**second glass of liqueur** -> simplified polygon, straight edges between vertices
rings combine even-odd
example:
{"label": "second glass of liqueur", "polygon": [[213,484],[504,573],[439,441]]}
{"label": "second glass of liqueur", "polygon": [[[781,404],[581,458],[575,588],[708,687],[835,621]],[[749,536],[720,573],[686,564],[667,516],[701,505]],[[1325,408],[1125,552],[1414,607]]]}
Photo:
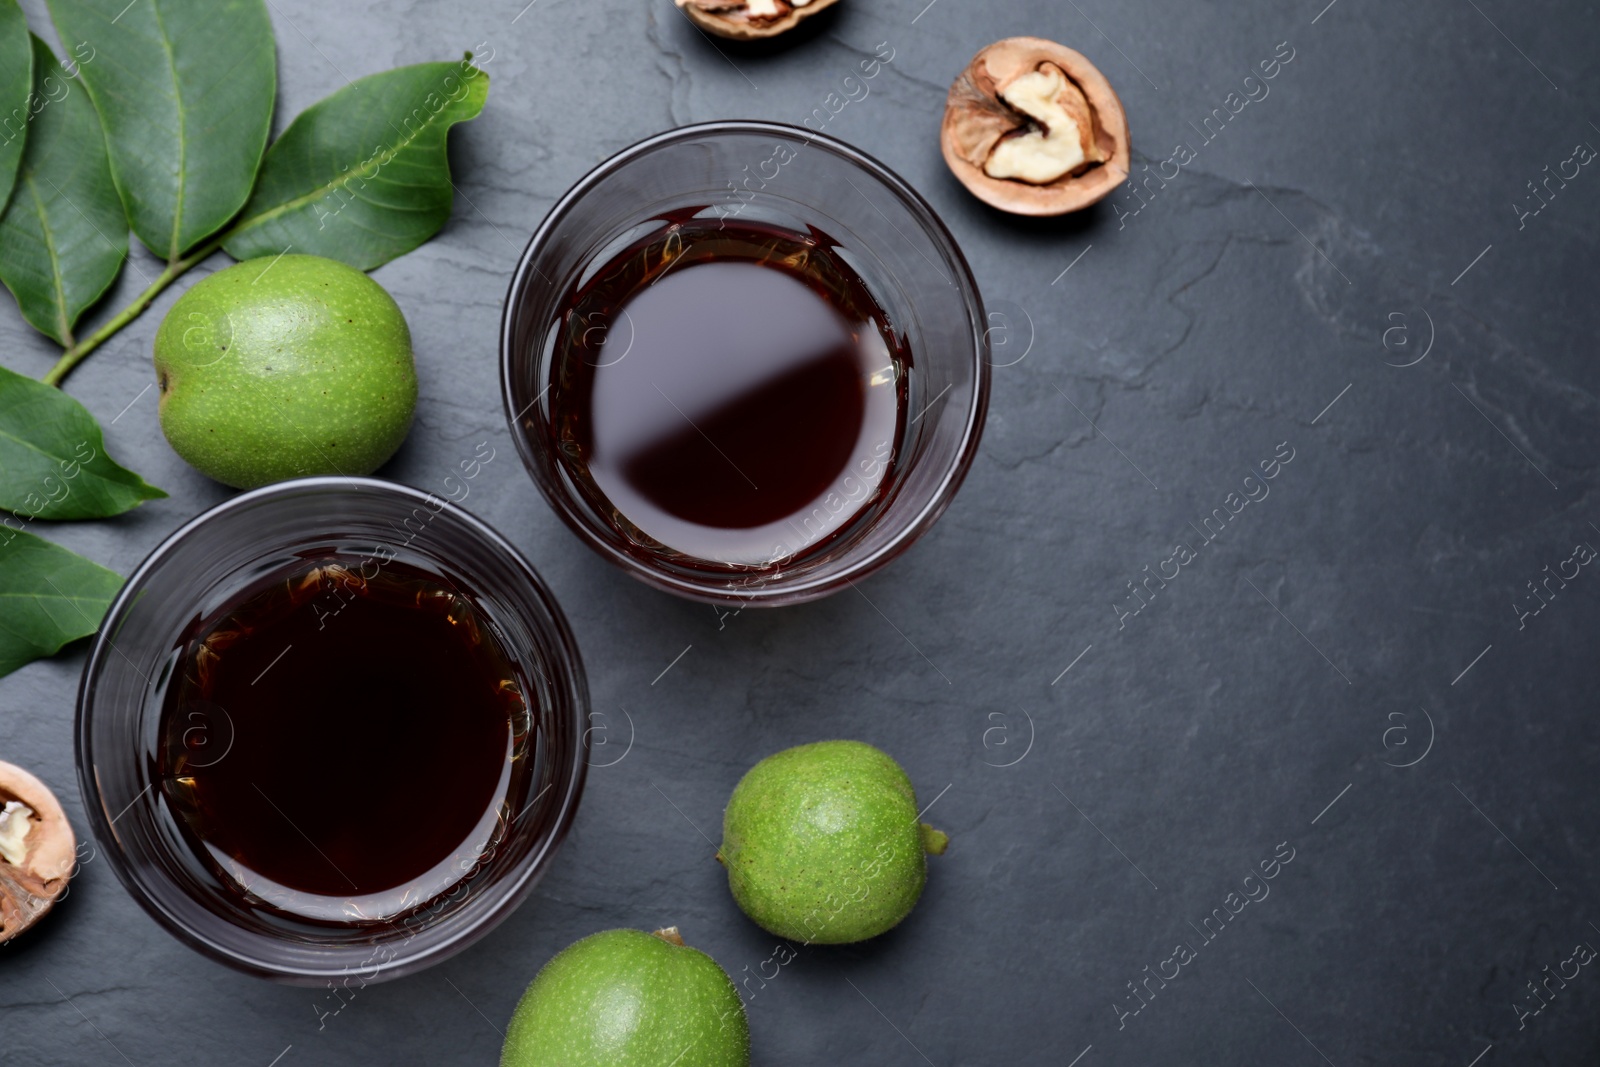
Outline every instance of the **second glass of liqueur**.
{"label": "second glass of liqueur", "polygon": [[563,363],[570,371],[551,392],[553,446],[563,451],[629,527],[673,553],[740,567],[766,568],[817,549],[845,531],[890,480],[905,413],[905,377],[912,356],[867,287],[824,232],[794,232],[776,225],[685,220],[664,223],[604,264],[564,310]]}
{"label": "second glass of liqueur", "polygon": [[585,177],[553,208],[525,251],[508,296],[501,337],[503,390],[515,441],[531,474],[559,515],[596,551],[657,588],[708,602],[775,606],[825,596],[865,576],[903,552],[947,507],[976,453],[988,396],[987,322],[970,270],[947,230],[915,190],[881,164],[844,143],[795,127],[759,122],[721,122],[672,130],[625,150]]}

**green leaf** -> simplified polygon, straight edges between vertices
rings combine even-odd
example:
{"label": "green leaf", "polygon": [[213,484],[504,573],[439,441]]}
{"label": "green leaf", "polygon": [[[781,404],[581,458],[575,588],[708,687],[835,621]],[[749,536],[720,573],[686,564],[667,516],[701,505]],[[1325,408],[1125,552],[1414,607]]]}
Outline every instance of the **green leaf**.
{"label": "green leaf", "polygon": [[13,199],[0,220],[0,278],[15,296],[26,321],[67,348],[73,344],[72,328],[83,311],[98,300],[119,274],[127,254],[127,223],[108,165],[104,137],[95,108],[80,83],[68,76],[44,42],[35,37],[33,43],[37,112],[31,117],[23,163]]}
{"label": "green leaf", "polygon": [[114,175],[134,231],[151,251],[172,261],[225,224],[248,199],[269,131],[276,90],[275,49],[272,27],[262,0],[47,0],[62,41],[85,42],[94,57],[81,63],[81,73],[104,123]]}
{"label": "green leaf", "polygon": [[118,574],[30,533],[0,524],[0,677],[33,660],[53,654],[68,642],[94,633],[124,580]]}
{"label": "green leaf", "polygon": [[292,251],[337,259],[368,271],[421,245],[441,228],[450,215],[453,192],[446,149],[448,128],[479,115],[487,99],[489,75],[465,61],[411,66],[361,78],[301,113],[268,151],[256,190],[223,247],[239,260]]}
{"label": "green leaf", "polygon": [[77,401],[60,390],[0,367],[0,507],[30,519],[64,520],[106,517],[123,513],[146,500],[168,495],[114,462],[105,453],[102,431],[90,413]]}
{"label": "green leaf", "polygon": [[27,131],[27,118],[33,84],[33,53],[26,19],[15,0],[0,0],[0,209],[4,208],[10,195],[21,160]]}

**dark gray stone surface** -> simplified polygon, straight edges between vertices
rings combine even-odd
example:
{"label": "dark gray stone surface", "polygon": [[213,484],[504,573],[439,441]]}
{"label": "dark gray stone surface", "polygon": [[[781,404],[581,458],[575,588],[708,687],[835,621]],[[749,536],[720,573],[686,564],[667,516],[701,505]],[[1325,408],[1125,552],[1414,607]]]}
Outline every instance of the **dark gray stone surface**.
{"label": "dark gray stone surface", "polygon": [[[494,80],[488,111],[453,139],[461,197],[440,238],[376,273],[412,321],[423,389],[415,431],[384,476],[431,489],[481,440],[499,449],[466,505],[507,533],[539,568],[570,613],[611,737],[568,844],[537,893],[487,941],[430,972],[362,991],[319,1029],[325,995],[243,978],[182,948],[130,901],[102,861],[86,863],[57,915],[0,953],[0,1059],[9,1064],[492,1064],[520,989],[561,946],[600,928],[675,923],[739,979],[759,970],[774,942],[740,916],[710,855],[726,795],[751,762],[786,745],[840,735],[874,742],[901,759],[952,841],[911,921],[872,944],[805,951],[750,1001],[757,1064],[794,1064],[1583,1064],[1600,1050],[1600,969],[1584,967],[1535,1016],[1529,984],[1600,936],[1595,705],[1600,579],[1587,568],[1524,626],[1514,606],[1581,541],[1597,544],[1599,174],[1587,166],[1535,216],[1527,184],[1600,137],[1594,13],[1575,4],[1304,2],[849,0],[784,49],[715,49],[664,0],[521,0],[390,5],[271,0],[281,53],[280,123],[352,76],[478,48]],[[800,121],[881,41],[895,59],[827,131],[870,150],[921,189],[957,233],[1003,329],[987,433],[965,489],[919,546],[860,589],[807,607],[729,617],[652,592],[594,557],[555,520],[516,461],[500,410],[495,331],[506,278],[530,231],[568,184],[614,150],[671,125],[730,116]],[[945,88],[978,47],[1017,32],[1052,37],[1087,52],[1119,88],[1132,119],[1138,176],[1187,142],[1197,157],[1136,215],[1133,193],[1065,222],[1016,221],[984,208],[949,177],[936,146]],[[48,536],[126,573],[172,528],[226,495],[171,453],[156,424],[149,344],[172,292],[68,381],[106,426],[112,454],[173,493],[117,521],[52,528]],[[0,679],[0,755],[48,779],[82,829],[69,729],[82,648]],[[1193,530],[1281,444],[1294,458],[1209,546]],[[1294,60],[1207,145],[1194,130],[1283,41]],[[1283,842],[1294,858],[1213,942],[1196,929]],[[1150,604],[1118,625],[1129,582],[1160,566],[1180,541],[1198,551]],[[42,374],[53,353],[9,311],[0,329],[5,365]],[[1181,942],[1196,956],[1136,1016],[1128,984],[1162,968]],[[33,25],[50,34],[41,0],[26,0]],[[142,285],[130,269],[110,307]]]}

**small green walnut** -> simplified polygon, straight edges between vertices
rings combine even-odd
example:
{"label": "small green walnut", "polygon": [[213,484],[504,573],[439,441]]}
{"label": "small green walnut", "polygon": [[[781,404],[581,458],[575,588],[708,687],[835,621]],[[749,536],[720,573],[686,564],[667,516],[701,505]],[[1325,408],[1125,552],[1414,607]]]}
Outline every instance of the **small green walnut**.
{"label": "small green walnut", "polygon": [[914,787],[901,767],[883,751],[861,742],[837,740],[797,746],[758,762],[737,785],[725,812],[723,842],[717,857],[727,866],[730,890],[742,910],[759,925],[778,936],[805,943],[842,944],[878,936],[901,922],[916,905],[926,882],[926,854],[943,854],[948,836],[920,822]]}
{"label": "small green walnut", "polygon": [[173,449],[199,472],[233,487],[250,488],[302,475],[369,474],[390,458],[403,442],[411,424],[418,388],[410,333],[400,307],[376,281],[344,263],[310,255],[285,255],[237,263],[202,280],[176,301],[157,332],[154,348],[161,427]]}
{"label": "small green walnut", "polygon": [[675,926],[651,934],[625,928],[590,935],[563,950],[541,969],[518,1003],[507,1030],[500,1067],[748,1067],[750,1061],[748,1024],[739,994],[721,967],[711,957],[686,945]]}

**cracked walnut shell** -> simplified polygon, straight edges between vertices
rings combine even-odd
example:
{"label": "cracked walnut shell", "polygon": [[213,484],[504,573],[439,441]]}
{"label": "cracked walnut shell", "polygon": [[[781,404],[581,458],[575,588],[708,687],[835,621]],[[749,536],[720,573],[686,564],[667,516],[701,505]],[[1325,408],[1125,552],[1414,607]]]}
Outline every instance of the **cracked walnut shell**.
{"label": "cracked walnut shell", "polygon": [[698,26],[709,33],[735,40],[754,40],[774,37],[793,28],[805,19],[833,5],[838,0],[675,0],[676,5]]}
{"label": "cracked walnut shell", "polygon": [[38,778],[15,766],[0,761],[0,943],[4,943],[38,922],[64,894],[75,866],[76,844],[74,833],[56,797]]}
{"label": "cracked walnut shell", "polygon": [[1084,55],[1054,42],[1031,36],[1002,39],[980,51],[950,88],[941,134],[942,154],[955,176],[975,195],[992,206],[1019,215],[1054,216],[1082,209],[1105,197],[1128,177],[1130,140],[1125,110],[1108,81]]}

